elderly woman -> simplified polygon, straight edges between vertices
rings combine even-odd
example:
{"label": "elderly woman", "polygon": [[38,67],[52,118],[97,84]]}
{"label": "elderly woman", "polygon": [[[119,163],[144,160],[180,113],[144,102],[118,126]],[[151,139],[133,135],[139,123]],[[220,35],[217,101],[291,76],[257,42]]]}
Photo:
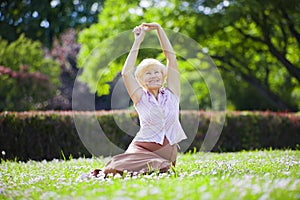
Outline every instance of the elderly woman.
{"label": "elderly woman", "polygon": [[[140,129],[128,148],[125,153],[114,156],[105,166],[104,171],[105,176],[110,173],[114,175],[117,173],[121,174],[125,171],[138,174],[156,171],[165,172],[169,170],[171,166],[175,166],[177,154],[177,143],[187,138],[179,122],[180,76],[176,59],[172,46],[163,29],[158,23],[144,23],[139,26],[134,28],[133,32],[135,37],[135,40],[123,67],[122,74],[124,83],[138,113],[140,121]],[[143,40],[146,32],[156,29],[161,46],[167,61],[167,67],[155,59],[149,58],[145,59],[135,68],[136,61],[138,54],[139,48]],[[96,177],[100,170],[95,170],[94,174]],[[163,87],[165,80],[167,87]]]}

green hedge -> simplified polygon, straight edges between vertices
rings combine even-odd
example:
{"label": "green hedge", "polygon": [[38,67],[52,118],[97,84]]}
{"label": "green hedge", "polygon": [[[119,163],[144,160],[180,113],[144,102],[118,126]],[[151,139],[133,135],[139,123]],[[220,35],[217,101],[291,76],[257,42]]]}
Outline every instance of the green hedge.
{"label": "green hedge", "polygon": [[[91,153],[86,148],[81,141],[76,129],[74,121],[74,116],[84,116],[96,118],[107,137],[117,146],[125,150],[133,137],[121,130],[115,120],[122,121],[126,124],[132,122],[138,124],[138,118],[135,112],[122,111],[76,112],[61,112],[47,111],[45,112],[6,112],[0,113],[0,150],[2,159],[32,160],[50,160],[56,158],[83,157],[81,156],[90,157]],[[219,139],[211,151],[222,152],[259,149],[269,148],[278,149],[288,148],[293,149],[297,148],[300,143],[300,115],[293,113],[257,112],[250,112],[243,111],[239,112],[227,112],[223,129]],[[206,112],[202,111],[182,111],[180,117],[187,135],[191,138],[191,144],[188,150],[200,149],[212,118],[217,118],[219,113]],[[88,129],[90,125],[88,120],[84,125]],[[192,135],[193,129],[198,130],[196,135]],[[97,145],[98,141],[92,141]],[[110,154],[108,150],[105,154]]]}

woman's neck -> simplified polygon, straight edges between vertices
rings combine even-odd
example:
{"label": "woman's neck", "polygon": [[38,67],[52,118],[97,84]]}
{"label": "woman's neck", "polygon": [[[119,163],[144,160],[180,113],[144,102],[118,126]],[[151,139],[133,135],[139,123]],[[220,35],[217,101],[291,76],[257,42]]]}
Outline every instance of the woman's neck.
{"label": "woman's neck", "polygon": [[155,89],[151,90],[148,90],[157,100],[158,98],[159,89]]}

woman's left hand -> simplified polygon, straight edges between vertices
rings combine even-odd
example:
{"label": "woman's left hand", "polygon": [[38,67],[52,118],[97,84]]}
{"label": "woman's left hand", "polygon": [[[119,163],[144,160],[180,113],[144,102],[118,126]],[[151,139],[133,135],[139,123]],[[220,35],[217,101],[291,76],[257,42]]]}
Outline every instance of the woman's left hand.
{"label": "woman's left hand", "polygon": [[162,27],[157,23],[153,22],[154,23],[142,23],[141,26],[143,29],[143,30],[147,32],[153,30],[157,30]]}

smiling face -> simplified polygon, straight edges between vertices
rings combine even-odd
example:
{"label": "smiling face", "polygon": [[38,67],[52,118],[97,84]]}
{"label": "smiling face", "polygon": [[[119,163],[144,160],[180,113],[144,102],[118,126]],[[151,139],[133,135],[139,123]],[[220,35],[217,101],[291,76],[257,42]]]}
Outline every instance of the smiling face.
{"label": "smiling face", "polygon": [[142,79],[141,81],[144,87],[148,90],[158,89],[162,87],[163,83],[163,75],[159,66],[151,66],[144,72],[141,78]]}
{"label": "smiling face", "polygon": [[150,58],[147,58],[142,61],[138,66],[135,72],[135,75],[138,82],[141,86],[147,90],[157,90],[162,87],[163,83],[165,82],[167,73],[166,68],[163,64],[158,61],[158,60]]}

